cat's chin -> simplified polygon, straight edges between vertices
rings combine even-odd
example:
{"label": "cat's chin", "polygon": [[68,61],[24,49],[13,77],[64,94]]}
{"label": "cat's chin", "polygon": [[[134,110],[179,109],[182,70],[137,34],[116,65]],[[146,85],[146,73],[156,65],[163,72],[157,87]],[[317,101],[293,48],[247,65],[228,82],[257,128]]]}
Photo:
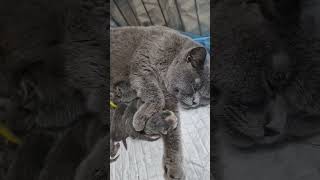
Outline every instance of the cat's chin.
{"label": "cat's chin", "polygon": [[196,105],[188,105],[182,102],[179,102],[179,106],[184,109],[186,110],[195,109],[206,106],[210,104],[210,100],[208,103],[200,103]]}
{"label": "cat's chin", "polygon": [[193,105],[188,105],[182,102],[179,102],[179,106],[184,109],[188,110],[191,109],[195,109],[201,106],[201,104]]}

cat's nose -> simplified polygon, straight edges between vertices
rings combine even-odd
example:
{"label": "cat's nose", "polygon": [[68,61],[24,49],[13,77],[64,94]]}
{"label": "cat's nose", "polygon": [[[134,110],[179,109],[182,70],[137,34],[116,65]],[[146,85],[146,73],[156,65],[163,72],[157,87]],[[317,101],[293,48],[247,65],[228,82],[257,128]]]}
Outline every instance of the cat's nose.
{"label": "cat's nose", "polygon": [[197,91],[197,93],[195,93],[192,99],[192,105],[194,106],[199,104],[200,100],[200,95]]}

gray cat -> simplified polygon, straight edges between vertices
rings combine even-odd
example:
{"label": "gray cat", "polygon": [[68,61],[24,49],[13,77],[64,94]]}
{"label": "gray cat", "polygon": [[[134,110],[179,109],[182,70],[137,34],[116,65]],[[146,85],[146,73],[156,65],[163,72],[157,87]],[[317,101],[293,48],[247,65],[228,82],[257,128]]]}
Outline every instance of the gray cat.
{"label": "gray cat", "polygon": [[[209,62],[206,62],[207,53],[205,48],[177,32],[165,27],[156,26],[152,27],[130,27],[110,28],[111,36],[111,82],[110,91],[113,93],[119,83],[129,81],[130,86],[136,93],[137,97],[141,100],[141,104],[133,116],[132,123],[134,130],[142,133],[149,134],[148,130],[156,130],[163,135],[164,147],[164,153],[163,162],[166,179],[185,179],[182,167],[182,156],[180,126],[178,109],[177,108],[178,102],[185,108],[195,108],[201,105],[207,105],[209,102]],[[159,122],[166,122],[162,120],[167,119],[170,117],[171,126],[164,126]]]}

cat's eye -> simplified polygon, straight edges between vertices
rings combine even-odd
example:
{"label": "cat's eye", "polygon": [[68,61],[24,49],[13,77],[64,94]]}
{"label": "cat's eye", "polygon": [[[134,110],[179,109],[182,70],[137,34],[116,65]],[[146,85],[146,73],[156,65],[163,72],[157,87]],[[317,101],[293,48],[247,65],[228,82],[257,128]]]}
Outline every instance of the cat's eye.
{"label": "cat's eye", "polygon": [[177,88],[175,88],[174,91],[175,93],[179,93],[179,89]]}

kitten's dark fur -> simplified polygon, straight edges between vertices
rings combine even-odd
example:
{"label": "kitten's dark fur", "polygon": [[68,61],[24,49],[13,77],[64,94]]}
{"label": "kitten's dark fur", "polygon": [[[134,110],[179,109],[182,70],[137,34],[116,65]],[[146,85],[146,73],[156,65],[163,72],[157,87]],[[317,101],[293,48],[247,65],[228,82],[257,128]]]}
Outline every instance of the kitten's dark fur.
{"label": "kitten's dark fur", "polygon": [[[176,117],[173,112],[169,111],[162,111],[152,116],[146,123],[143,133],[135,131],[132,123],[134,115],[142,103],[140,99],[132,90],[127,82],[122,82],[116,86],[117,91],[122,92],[116,94],[125,94],[125,97],[119,96],[115,98],[111,98],[117,105],[117,109],[110,109],[110,116],[110,148],[111,150],[110,155],[113,161],[119,156],[115,157],[119,148],[119,144],[115,142],[122,141],[126,149],[127,147],[126,138],[129,137],[149,141],[154,141],[158,139],[163,135],[167,135],[171,131],[177,127],[177,121]],[[170,104],[177,102],[171,100]],[[169,97],[171,96],[167,96],[167,100],[170,100]],[[130,97],[127,96],[131,93]]]}

